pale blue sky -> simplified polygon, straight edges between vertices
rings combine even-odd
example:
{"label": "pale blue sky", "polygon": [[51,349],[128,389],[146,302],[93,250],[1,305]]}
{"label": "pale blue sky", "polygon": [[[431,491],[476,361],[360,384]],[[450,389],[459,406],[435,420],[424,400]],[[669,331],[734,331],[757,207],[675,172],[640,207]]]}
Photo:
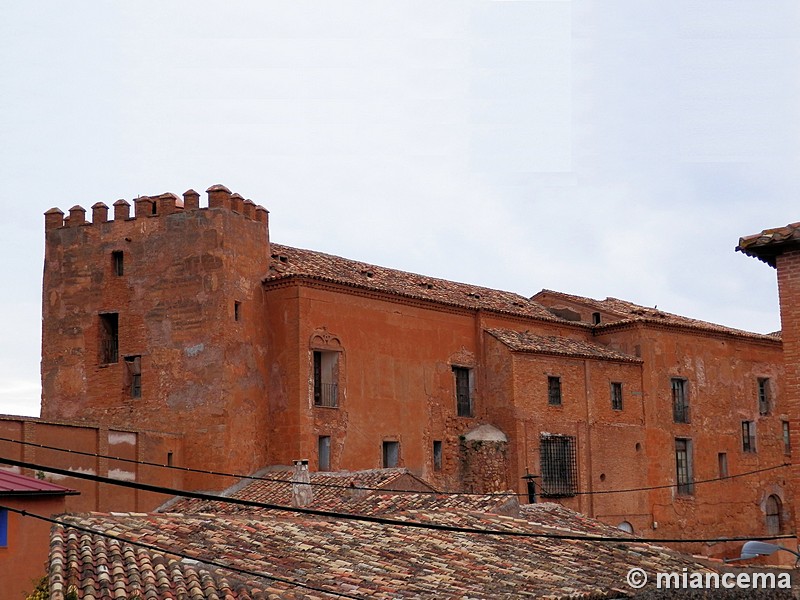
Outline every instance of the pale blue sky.
{"label": "pale blue sky", "polygon": [[0,0],[0,171],[2,182],[0,308],[6,318],[0,348],[0,413],[38,414],[43,211],[81,205],[223,184],[270,209],[273,240],[412,271],[530,294],[544,288],[601,298],[611,296],[761,333],[779,328],[775,271],[732,251],[739,236],[800,220],[800,102],[800,4],[792,0],[425,2],[328,1],[324,2],[35,2]]}

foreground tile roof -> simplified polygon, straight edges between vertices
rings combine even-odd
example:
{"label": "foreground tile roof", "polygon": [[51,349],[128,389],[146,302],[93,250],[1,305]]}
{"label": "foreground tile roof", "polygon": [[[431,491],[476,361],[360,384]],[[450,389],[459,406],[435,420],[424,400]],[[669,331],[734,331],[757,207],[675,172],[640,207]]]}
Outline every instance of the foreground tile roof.
{"label": "foreground tile roof", "polygon": [[[341,592],[359,598],[605,598],[630,593],[624,582],[628,569],[638,566],[651,573],[659,571],[708,570],[690,558],[650,543],[525,538],[423,529],[298,515],[108,514],[65,516],[66,526],[56,526],[52,534],[49,576],[51,590],[65,590],[74,585],[80,599],[128,597],[138,594],[149,600],[224,598],[230,600],[274,598],[329,598]],[[595,527],[565,508],[539,505],[525,509],[525,519],[487,513],[413,510],[399,514],[400,518],[451,525],[546,534],[584,532]],[[146,549],[77,530],[79,526],[160,548]],[[317,592],[268,579],[264,574],[326,590]],[[243,573],[210,565],[210,561],[253,573]],[[189,561],[172,553],[189,555]]]}
{"label": "foreground tile roof", "polygon": [[776,267],[776,256],[787,250],[800,248],[800,223],[794,223],[779,228],[767,229],[758,234],[741,237],[736,250],[752,257],[757,258],[773,267]]}
{"label": "foreground tile roof", "polygon": [[538,303],[515,293],[445,280],[364,263],[319,252],[275,244],[271,244],[272,259],[269,273],[264,281],[271,282],[299,276],[398,295],[409,298],[427,300],[449,305],[474,309],[480,309],[525,316],[548,321],[563,321]]}
{"label": "foreground tile roof", "polygon": [[612,350],[596,344],[558,336],[546,336],[536,335],[526,331],[522,332],[513,330],[496,329],[485,330],[513,351],[550,354],[586,358],[641,363],[642,359],[637,357]]}
{"label": "foreground tile roof", "polygon": [[597,326],[600,330],[606,326],[612,326],[624,323],[640,322],[654,324],[676,326],[701,331],[705,331],[755,339],[774,340],[778,337],[775,333],[769,334],[759,334],[687,317],[671,313],[655,308],[647,307],[623,300],[610,297],[600,300],[545,289],[535,295],[534,299],[542,295],[562,298],[566,301],[579,304],[616,316],[617,320]]}

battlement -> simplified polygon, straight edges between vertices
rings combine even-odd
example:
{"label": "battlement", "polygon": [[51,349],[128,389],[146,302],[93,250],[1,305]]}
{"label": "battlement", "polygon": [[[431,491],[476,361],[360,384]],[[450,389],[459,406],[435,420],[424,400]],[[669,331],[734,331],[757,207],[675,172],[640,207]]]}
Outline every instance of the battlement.
{"label": "battlement", "polygon": [[217,184],[207,189],[207,206],[200,207],[200,194],[192,189],[188,190],[180,197],[173,193],[165,193],[158,196],[140,196],[133,200],[135,213],[131,216],[131,203],[121,198],[113,203],[113,218],[109,220],[109,208],[104,202],[98,202],[92,205],[91,222],[86,219],[86,209],[79,205],[72,206],[67,215],[56,206],[45,212],[45,231],[67,227],[77,227],[103,223],[160,217],[192,210],[225,209],[268,226],[268,210],[262,206],[231,191],[223,185]]}

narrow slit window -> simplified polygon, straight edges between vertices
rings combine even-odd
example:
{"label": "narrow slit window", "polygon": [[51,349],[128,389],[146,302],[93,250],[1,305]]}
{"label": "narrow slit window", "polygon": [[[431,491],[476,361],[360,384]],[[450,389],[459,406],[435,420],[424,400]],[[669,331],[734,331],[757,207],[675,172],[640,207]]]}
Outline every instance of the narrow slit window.
{"label": "narrow slit window", "polygon": [[331,440],[330,436],[319,436],[318,441],[318,469],[321,471],[329,471],[331,468]]}
{"label": "narrow slit window", "polygon": [[677,492],[681,495],[692,495],[694,491],[693,466],[692,445],[691,439],[676,438],[675,443],[676,473],[677,485]]}
{"label": "narrow slit window", "polygon": [[728,477],[728,466],[727,453],[721,451],[718,455],[718,465],[719,477]]}
{"label": "narrow slit window", "polygon": [[438,440],[433,441],[433,465],[434,471],[442,471],[442,442]]}
{"label": "narrow slit window", "polygon": [[562,399],[561,382],[560,377],[554,376],[548,376],[548,405],[559,406],[562,404]]}
{"label": "narrow slit window", "polygon": [[125,362],[127,370],[127,385],[129,392],[130,398],[141,398],[142,390],[141,356],[125,356]]}
{"label": "narrow slit window", "polygon": [[100,355],[99,359],[101,364],[117,363],[119,358],[119,317],[118,313],[105,313],[99,315],[100,343]]}
{"label": "narrow slit window", "polygon": [[622,383],[618,382],[611,382],[611,401],[612,409],[621,411],[623,408],[622,387]]}
{"label": "narrow slit window", "polygon": [[671,383],[673,406],[673,415],[675,423],[689,423],[689,407],[687,391],[687,383],[685,379],[677,378],[672,378]]}
{"label": "narrow slit window", "polygon": [[116,276],[123,276],[124,272],[124,256],[123,251],[112,251],[112,265],[113,271]]}
{"label": "narrow slit window", "polygon": [[742,450],[745,452],[752,453],[756,452],[756,436],[755,421],[742,421]]}
{"label": "narrow slit window", "polygon": [[770,412],[770,382],[768,378],[758,378],[758,402],[760,415],[768,415]]}
{"label": "narrow slit window", "polygon": [[234,320],[237,321],[237,322],[241,320],[241,302],[239,301],[234,301]]}
{"label": "narrow slit window", "polygon": [[167,465],[168,467],[172,467],[173,465],[173,452],[168,452],[167,455]]}
{"label": "narrow slit window", "polygon": [[786,454],[791,454],[791,449],[790,427],[788,421],[782,421],[782,432],[784,452]]}

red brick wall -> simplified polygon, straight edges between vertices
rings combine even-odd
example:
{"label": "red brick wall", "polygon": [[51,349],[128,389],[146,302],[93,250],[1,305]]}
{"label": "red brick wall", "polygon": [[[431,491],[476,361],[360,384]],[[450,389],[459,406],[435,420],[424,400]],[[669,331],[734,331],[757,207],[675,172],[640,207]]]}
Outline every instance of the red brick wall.
{"label": "red brick wall", "polygon": [[[266,393],[264,308],[260,280],[268,269],[269,247],[266,223],[224,207],[231,193],[215,192],[223,195],[221,208],[188,210],[80,225],[49,226],[46,232],[43,311],[42,416],[48,419],[99,422],[109,425],[185,432],[187,461],[212,469],[250,471],[263,465],[266,454],[264,397]],[[119,314],[119,361],[100,365],[100,313],[111,311]],[[126,383],[127,368],[124,356],[141,355],[142,385],[141,398],[132,398]],[[112,254],[116,250],[124,253],[124,274],[119,276],[114,273]],[[189,483],[196,487],[210,487],[212,480],[194,477]],[[241,302],[238,322],[234,316],[234,302]]]}

